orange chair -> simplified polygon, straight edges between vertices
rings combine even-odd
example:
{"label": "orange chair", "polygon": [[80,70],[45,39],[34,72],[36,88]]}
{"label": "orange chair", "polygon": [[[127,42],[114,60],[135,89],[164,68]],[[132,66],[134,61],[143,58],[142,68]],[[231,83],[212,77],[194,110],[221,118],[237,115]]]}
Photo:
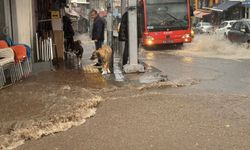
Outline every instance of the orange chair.
{"label": "orange chair", "polygon": [[14,75],[14,80],[11,82],[14,82],[21,79],[23,76],[27,76],[28,73],[27,69],[23,69],[22,65],[22,61],[25,65],[26,64],[27,58],[26,47],[22,45],[16,45],[18,46],[13,46],[9,47],[14,51],[15,57],[14,73],[13,71]]}
{"label": "orange chair", "polygon": [[10,68],[10,74],[12,83],[17,81],[21,79],[23,77],[27,77],[31,72],[30,62],[28,58],[28,54],[27,46],[22,44],[18,45],[8,46],[8,45],[7,41],[3,40],[0,40],[0,50],[4,48],[11,48],[15,55],[15,62],[13,66],[13,67]]}
{"label": "orange chair", "polygon": [[4,40],[0,40],[0,49],[7,48],[9,47],[6,41]]}

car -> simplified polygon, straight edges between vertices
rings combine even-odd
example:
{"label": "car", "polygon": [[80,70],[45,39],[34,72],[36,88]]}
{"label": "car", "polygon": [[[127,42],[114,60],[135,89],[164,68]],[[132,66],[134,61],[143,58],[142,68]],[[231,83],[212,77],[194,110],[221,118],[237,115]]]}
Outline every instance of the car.
{"label": "car", "polygon": [[194,28],[194,31],[197,33],[209,33],[213,32],[214,28],[212,24],[208,22],[199,22],[199,24],[198,22]]}
{"label": "car", "polygon": [[250,43],[250,19],[241,19],[243,20],[239,20],[234,23],[231,29],[228,33],[228,39],[232,42],[243,44],[245,44],[247,49],[248,47],[249,49]]}
{"label": "car", "polygon": [[220,27],[215,30],[215,33],[222,34],[226,37],[228,36],[228,31],[231,29],[232,25],[237,21],[235,20],[227,20],[229,21],[224,21],[218,26]]}

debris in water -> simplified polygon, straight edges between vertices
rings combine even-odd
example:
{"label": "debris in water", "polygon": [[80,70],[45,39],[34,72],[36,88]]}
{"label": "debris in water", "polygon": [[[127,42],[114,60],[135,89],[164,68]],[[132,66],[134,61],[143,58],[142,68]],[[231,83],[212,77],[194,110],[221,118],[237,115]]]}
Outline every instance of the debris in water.
{"label": "debris in water", "polygon": [[182,87],[194,85],[199,83],[200,81],[201,80],[190,79],[189,80],[179,81],[173,81],[159,82],[155,82],[150,84],[146,84],[139,87],[138,90],[144,90],[156,88],[173,88]]}

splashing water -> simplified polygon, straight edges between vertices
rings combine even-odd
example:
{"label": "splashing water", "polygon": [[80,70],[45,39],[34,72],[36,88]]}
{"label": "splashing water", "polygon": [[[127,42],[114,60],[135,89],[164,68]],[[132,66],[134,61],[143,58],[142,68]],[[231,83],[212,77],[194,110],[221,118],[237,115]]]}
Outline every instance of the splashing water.
{"label": "splashing water", "polygon": [[239,44],[233,43],[221,36],[221,35],[214,34],[212,35],[196,35],[192,43],[184,45],[184,46],[183,50],[179,51],[171,52],[174,54],[188,56],[193,56],[202,57],[215,58],[230,59],[234,60],[245,59],[250,59],[250,49],[246,48],[245,44]]}

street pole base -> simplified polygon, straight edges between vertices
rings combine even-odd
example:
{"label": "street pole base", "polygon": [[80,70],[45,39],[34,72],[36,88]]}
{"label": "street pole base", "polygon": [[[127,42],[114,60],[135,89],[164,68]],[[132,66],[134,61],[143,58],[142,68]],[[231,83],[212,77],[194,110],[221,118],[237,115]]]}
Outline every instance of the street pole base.
{"label": "street pole base", "polygon": [[124,72],[127,73],[139,73],[137,72],[141,73],[145,72],[144,67],[143,65],[139,64],[127,64],[123,66]]}

